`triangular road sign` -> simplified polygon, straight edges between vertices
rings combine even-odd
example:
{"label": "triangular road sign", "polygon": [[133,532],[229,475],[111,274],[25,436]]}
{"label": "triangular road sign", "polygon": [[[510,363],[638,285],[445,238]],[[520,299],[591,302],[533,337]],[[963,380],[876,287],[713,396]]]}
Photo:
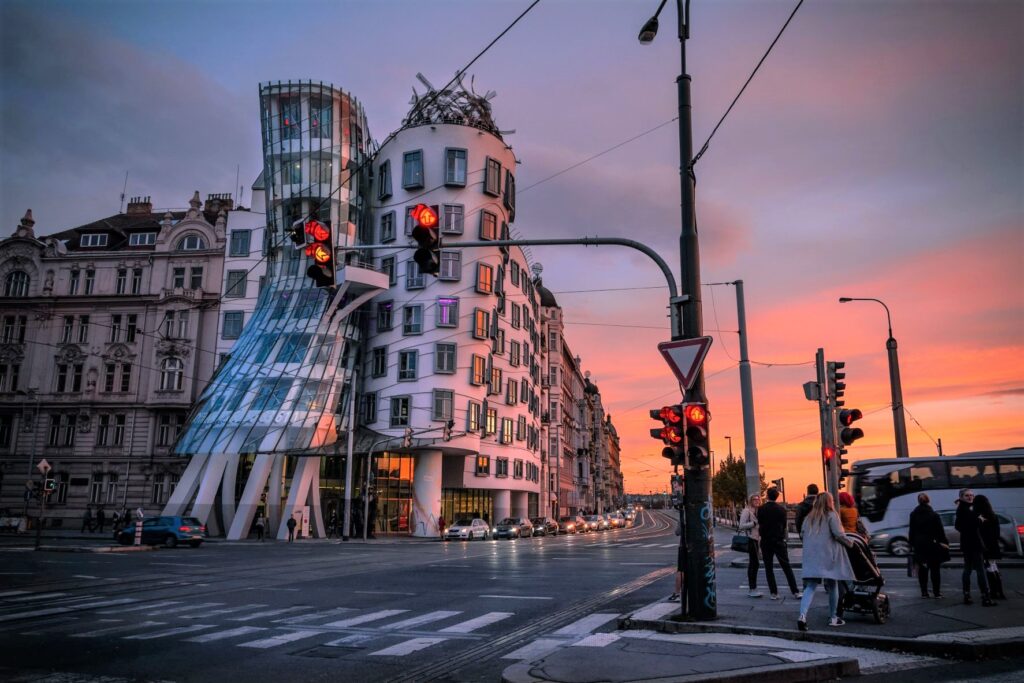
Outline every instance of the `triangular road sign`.
{"label": "triangular road sign", "polygon": [[657,345],[659,350],[675,375],[686,390],[690,390],[702,365],[713,340],[712,337],[703,336],[691,339],[663,342]]}

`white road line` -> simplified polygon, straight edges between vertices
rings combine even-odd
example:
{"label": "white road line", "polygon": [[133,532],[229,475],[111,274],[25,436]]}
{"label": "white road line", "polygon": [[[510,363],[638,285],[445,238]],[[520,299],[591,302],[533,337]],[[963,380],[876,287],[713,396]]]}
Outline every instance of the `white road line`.
{"label": "white road line", "polygon": [[79,638],[91,638],[121,631],[125,631],[162,625],[166,622],[152,621],[139,622],[128,624],[123,624],[106,628],[94,630],[89,632],[72,634],[72,637]]}
{"label": "white road line", "polygon": [[12,598],[6,602],[15,603],[32,601],[66,596],[68,593],[58,592],[51,592],[49,593],[38,593],[22,597]]}
{"label": "white road line", "polygon": [[644,621],[651,620],[659,620],[672,613],[680,611],[680,604],[677,602],[669,602],[659,601],[645,606],[635,612],[631,615],[631,619]]}
{"label": "white road line", "polygon": [[534,596],[512,595],[497,595],[487,594],[477,596],[483,598],[508,599],[539,600],[552,600],[554,597],[546,596]]}
{"label": "white road line", "polygon": [[345,613],[349,613],[356,610],[352,608],[339,607],[328,610],[305,615],[300,615],[273,620],[273,623],[280,624],[293,625],[306,624],[313,621],[335,617]]}
{"label": "white road line", "polygon": [[81,603],[75,606],[50,608],[10,614],[0,616],[0,622],[9,621],[30,617],[36,618],[56,614],[61,614],[81,609],[85,609],[102,606],[110,606],[134,602],[136,600],[129,598],[115,600],[104,600],[91,603]]}
{"label": "white road line", "polygon": [[300,630],[286,633],[264,639],[239,644],[239,647],[244,647],[258,649],[266,649],[316,635],[320,635],[324,631],[314,630]]}
{"label": "white road line", "polygon": [[344,628],[382,619],[410,611],[405,609],[392,609],[368,613],[359,616],[323,624],[320,626],[328,628]]}
{"label": "white road line", "polygon": [[679,546],[679,544],[677,543],[671,543],[667,544],[664,544],[659,547],[666,548],[674,548]]}
{"label": "white road line", "polygon": [[358,594],[385,595],[392,595],[413,596],[417,593],[406,592],[386,591],[353,591],[353,593]]}
{"label": "white road line", "polygon": [[261,608],[268,606],[265,604],[249,604],[245,605],[219,609],[202,612],[198,614],[184,616],[184,618],[193,619],[204,618],[237,612],[244,610]]}
{"label": "white road line", "polygon": [[101,577],[90,575],[73,575],[72,578],[96,579],[100,578]]}
{"label": "white road line", "polygon": [[462,611],[451,611],[439,610],[378,627],[382,630],[402,630],[441,620],[462,614]]}
{"label": "white road line", "polygon": [[663,562],[620,562],[619,564],[623,566],[665,566],[669,563]]}
{"label": "white road line", "polygon": [[582,618],[554,632],[552,635],[557,636],[583,636],[591,633],[596,628],[619,616],[617,613],[595,613]]}
{"label": "white road line", "polygon": [[519,660],[532,660],[543,656],[557,649],[566,643],[560,639],[551,639],[539,638],[502,657],[502,659]]}
{"label": "white road line", "polygon": [[5,598],[10,596],[21,595],[28,593],[28,591],[17,590],[5,591],[7,592],[0,593],[0,598]]}
{"label": "white road line", "polygon": [[141,611],[154,608],[178,604],[181,602],[177,600],[169,600],[160,602],[152,603],[126,608],[120,608],[116,610],[110,610],[100,611],[99,614],[120,614],[130,612]]}
{"label": "white road line", "polygon": [[229,618],[230,621],[236,621],[240,622],[249,621],[259,618],[275,616],[292,612],[311,609],[311,606],[293,606],[293,607],[262,611],[241,617],[237,617]]}
{"label": "white road line", "polygon": [[364,642],[379,637],[375,634],[353,634],[324,644],[325,646],[340,647],[354,647],[359,646]]}
{"label": "white road line", "polygon": [[641,546],[643,544],[637,543],[630,543],[632,544],[627,544],[620,547],[624,548],[632,548]]}
{"label": "white road line", "polygon": [[414,638],[381,650],[369,653],[368,656],[404,656],[447,640],[446,638],[434,637],[421,637],[419,638]]}
{"label": "white road line", "polygon": [[187,642],[191,642],[202,643],[225,639],[238,636],[265,631],[265,627],[242,626],[233,629],[204,634],[184,639]]}
{"label": "white road line", "polygon": [[439,633],[469,633],[512,616],[515,613],[501,612],[490,612],[478,617],[439,630]]}
{"label": "white road line", "polygon": [[223,605],[225,603],[215,602],[209,603],[200,603],[192,605],[188,605],[150,612],[146,613],[151,616],[160,616],[188,611],[198,610],[209,607],[215,607]]}
{"label": "white road line", "polygon": [[611,632],[606,633],[599,633],[590,635],[577,642],[573,643],[572,646],[583,647],[604,647],[618,640],[620,637],[617,633]]}
{"label": "white road line", "polygon": [[156,632],[126,636],[122,639],[142,640],[146,640],[172,636],[213,628],[216,625],[195,624],[197,625],[178,627]]}

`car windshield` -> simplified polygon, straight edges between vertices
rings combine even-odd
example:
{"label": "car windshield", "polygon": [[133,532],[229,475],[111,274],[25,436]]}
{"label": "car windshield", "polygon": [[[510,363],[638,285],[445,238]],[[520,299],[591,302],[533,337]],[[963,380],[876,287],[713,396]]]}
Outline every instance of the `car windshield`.
{"label": "car windshield", "polygon": [[471,519],[465,518],[467,519],[461,519],[456,522],[454,526],[471,526],[472,524],[472,519]]}
{"label": "car windshield", "polygon": [[575,518],[567,516],[564,516],[559,519],[559,521],[564,522],[571,522],[575,521]]}
{"label": "car windshield", "polygon": [[597,515],[591,515],[586,517],[587,522],[588,521],[599,521],[600,517]]}
{"label": "car windshield", "polygon": [[531,520],[533,524],[542,524],[545,522],[544,518],[535,518]]}
{"label": "car windshield", "polygon": [[500,524],[505,525],[511,525],[518,524],[516,520],[512,518],[504,518],[500,523]]}

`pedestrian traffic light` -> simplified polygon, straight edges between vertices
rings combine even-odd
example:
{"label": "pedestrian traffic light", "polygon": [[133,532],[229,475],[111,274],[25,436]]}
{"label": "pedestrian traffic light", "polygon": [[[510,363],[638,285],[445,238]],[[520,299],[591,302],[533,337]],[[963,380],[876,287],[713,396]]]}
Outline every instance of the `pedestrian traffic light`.
{"label": "pedestrian traffic light", "polygon": [[707,469],[710,464],[709,417],[707,402],[692,402],[683,405],[683,412],[685,428],[686,454],[686,467],[693,469]]}
{"label": "pedestrian traffic light", "polygon": [[47,495],[52,494],[56,490],[57,486],[56,480],[52,478],[49,478],[44,481],[43,490],[44,494]]}
{"label": "pedestrian traffic light", "polygon": [[672,405],[648,411],[651,417],[662,422],[661,427],[651,428],[650,433],[652,437],[661,440],[665,447],[662,451],[662,456],[671,460],[673,465],[684,465],[685,441],[683,407],[679,405]]}
{"label": "pedestrian traffic light", "polygon": [[452,438],[452,430],[454,426],[454,420],[449,419],[445,424],[443,428],[443,441],[450,441]]}
{"label": "pedestrian traffic light", "polygon": [[410,214],[413,224],[411,235],[419,246],[413,257],[418,266],[421,273],[436,275],[440,269],[440,251],[441,245],[439,233],[439,205],[428,206],[424,204],[418,204],[411,210]]}
{"label": "pedestrian traffic light", "polygon": [[838,418],[837,433],[839,442],[843,445],[849,445],[864,436],[862,429],[850,426],[856,421],[863,417],[862,411],[858,409],[843,409],[838,412]]}
{"label": "pedestrian traffic light", "polygon": [[411,427],[406,427],[403,435],[402,446],[404,448],[410,448],[412,445],[413,431]]}
{"label": "pedestrian traffic light", "polygon": [[843,398],[846,386],[843,380],[847,377],[845,373],[840,371],[845,367],[845,362],[829,361],[827,364],[827,374],[828,394],[834,401],[833,405],[838,408],[846,404]]}
{"label": "pedestrian traffic light", "polygon": [[302,246],[306,244],[305,219],[299,219],[292,223],[292,225],[286,231],[287,236],[297,245]]}
{"label": "pedestrian traffic light", "polygon": [[307,274],[315,283],[317,287],[332,287],[335,283],[335,264],[332,232],[329,224],[310,218],[305,222],[304,233],[308,238],[305,252],[311,259],[311,263],[307,270]]}

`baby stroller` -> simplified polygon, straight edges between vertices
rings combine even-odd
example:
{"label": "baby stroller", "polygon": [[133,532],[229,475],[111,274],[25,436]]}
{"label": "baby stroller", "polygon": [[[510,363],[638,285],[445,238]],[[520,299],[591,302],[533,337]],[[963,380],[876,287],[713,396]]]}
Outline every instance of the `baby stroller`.
{"label": "baby stroller", "polygon": [[845,612],[852,612],[862,614],[872,614],[876,623],[883,624],[888,620],[891,611],[889,597],[881,591],[885,583],[877,564],[875,557],[866,540],[858,534],[848,532],[845,536],[855,544],[846,550],[856,579],[846,583],[847,590],[843,594],[837,612],[840,617]]}

